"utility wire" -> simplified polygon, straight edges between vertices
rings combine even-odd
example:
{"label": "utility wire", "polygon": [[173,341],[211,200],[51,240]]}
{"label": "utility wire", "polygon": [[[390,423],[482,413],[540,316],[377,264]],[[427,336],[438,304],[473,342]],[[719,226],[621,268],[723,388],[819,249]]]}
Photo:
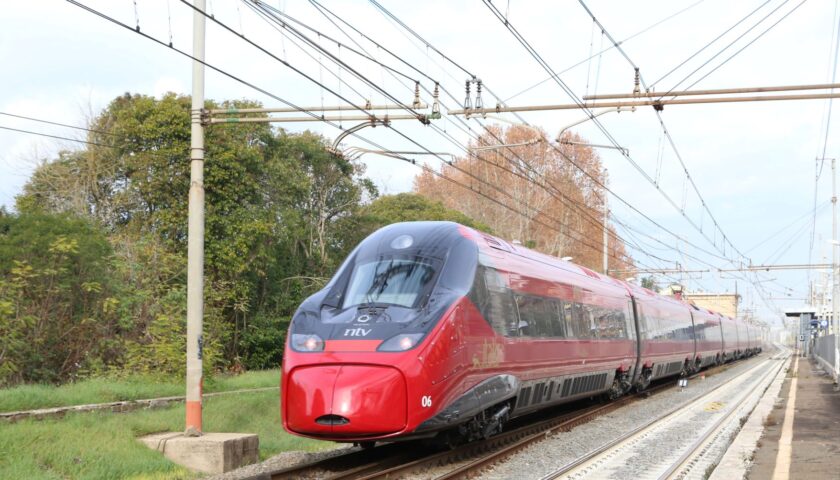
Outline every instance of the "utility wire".
{"label": "utility wire", "polygon": [[[491,199],[495,203],[525,216],[534,222],[556,231],[562,235],[565,235],[598,252],[601,252],[601,246],[596,246],[577,238],[571,236],[566,232],[564,232],[536,218],[540,214],[551,218],[550,216],[539,210],[532,216],[527,216],[527,213],[518,210],[511,207],[496,199]],[[200,62],[206,66],[214,70],[240,82],[263,93],[305,113],[319,117],[315,114],[295,106],[266,91],[244,81],[225,71],[204,62]],[[73,0],[68,0],[69,2],[116,24],[122,26],[162,45],[167,45],[159,40],[135,30],[121,22],[91,8],[81,4]],[[378,149],[383,150],[382,146],[370,141],[354,132],[355,136]],[[419,144],[412,142],[416,145],[421,148],[427,153],[440,157]],[[173,49],[194,60],[199,61],[190,55],[177,49]],[[486,185],[504,192],[497,186],[484,182]],[[324,122],[336,126],[333,122],[326,121]],[[617,257],[613,256],[615,260],[624,261]],[[462,172],[469,175],[469,172]]]}
{"label": "utility wire", "polygon": [[[702,3],[706,0],[700,0],[642,29],[618,42],[619,46],[625,44],[629,41],[672,19]],[[561,75],[587,62],[596,56],[599,56],[617,47],[613,44],[557,73]],[[554,78],[550,76],[503,100],[507,102],[551,80]]]}
{"label": "utility wire", "polygon": [[[818,184],[820,178],[826,155],[833,100],[829,98],[826,116],[823,120],[825,127],[825,134],[823,143],[822,154],[816,161],[815,166],[814,194],[813,199],[813,213],[812,228],[810,237],[809,254],[809,264],[812,260],[816,228]],[[840,50],[840,17],[837,16],[838,5],[839,1],[835,0],[834,14],[832,18],[838,18],[837,22],[832,22],[833,58],[833,62],[830,62],[831,66],[831,80],[833,84],[836,77],[838,57],[838,50]],[[810,269],[807,276],[810,285]],[[831,50],[829,54],[831,57]]]}
{"label": "utility wire", "polygon": [[[547,143],[553,148],[598,186],[606,190],[623,203],[655,225],[694,247],[704,251],[704,252],[712,255],[716,255],[704,250],[670,231],[657,222],[656,222],[609,189],[598,179],[572,159],[556,146],[547,141]],[[376,2],[372,2],[390,18],[397,18],[386,10]],[[443,57],[464,71],[469,71],[460,65],[448,56]],[[411,30],[412,34],[420,40],[425,45],[431,45],[431,43],[422,38],[415,32]],[[525,120],[520,117],[519,118],[525,125],[530,126]],[[401,20],[398,24],[405,25]],[[724,260],[729,260],[724,257],[719,257]],[[600,197],[596,190],[595,195]],[[500,143],[504,143],[496,137]],[[316,0],[310,0],[312,3]],[[439,49],[434,48],[437,52]]]}
{"label": "utility wire", "polygon": [[54,135],[38,132],[22,129],[15,128],[4,126],[0,126],[0,129],[12,131],[55,139],[85,144],[95,146],[110,148],[118,148],[118,147],[85,140],[76,139],[72,138]]}
{"label": "utility wire", "polygon": [[[664,123],[661,113],[657,110],[656,114],[663,132],[666,136],[688,180],[699,199],[704,210],[709,216],[715,227],[721,234],[723,240],[724,254],[725,256],[725,245],[728,243],[733,250],[742,258],[749,260],[728,238],[720,226],[701,194],[696,184],[688,171],[686,164],[679,151],[673,138]],[[629,64],[638,72],[639,68],[630,58],[620,45],[615,42],[613,37],[609,33],[595,17],[591,10],[588,8],[583,0],[578,0],[581,5],[595,22],[597,22],[612,43],[616,43],[616,47]],[[640,81],[646,90],[648,89],[643,77],[640,72],[639,75]],[[700,233],[709,240],[700,227]],[[736,263],[731,259],[726,259],[731,263]],[[683,216],[688,220],[688,217],[683,212]],[[712,240],[713,245],[717,245]]]}
{"label": "utility wire", "polygon": [[[611,190],[590,172],[583,168],[576,162],[555,145],[546,142],[587,177],[596,185],[609,193],[625,205],[659,228],[674,236],[689,245],[715,257],[732,262],[728,257],[722,257],[703,249],[680,236],[672,232],[645,214]],[[568,94],[582,106],[582,108],[588,112],[590,116],[594,115],[587,109],[586,109],[580,101],[566,86]],[[449,57],[444,55],[443,57],[451,63],[463,71],[469,71]],[[392,18],[397,18],[386,10],[381,5],[376,2],[372,1],[383,13]],[[424,45],[428,45],[432,47],[431,43],[422,38],[415,31],[411,30],[412,34],[420,40]],[[599,125],[608,137],[612,138],[596,118],[594,122]],[[553,77],[561,86],[565,86],[555,73]],[[681,213],[695,228],[699,228],[682,212]],[[675,203],[663,193],[673,206],[679,210]],[[526,125],[530,126],[526,121],[517,115],[518,118]],[[550,73],[554,73],[547,65],[545,66]],[[509,29],[513,26],[508,23],[506,25]],[[406,25],[401,20],[399,24]],[[614,145],[618,145],[613,138]],[[642,169],[640,173],[646,175]],[[595,195],[600,198],[596,190]],[[488,5],[492,11],[492,5]],[[636,163],[630,159],[629,160],[634,164]],[[309,0],[312,2],[316,2],[316,0]],[[710,238],[705,238],[711,242]],[[434,50],[439,51],[436,47]],[[489,3],[485,0],[485,4]],[[698,229],[702,234],[704,233]],[[536,53],[535,51],[532,55]]]}
{"label": "utility wire", "polygon": [[[622,148],[610,133],[594,115],[590,109],[580,100],[536,51],[510,22],[504,21],[499,15],[498,9],[488,0],[483,0],[485,4],[529,53],[546,71],[552,75],[555,81],[580,108],[590,117],[593,122],[616,148]],[[622,149],[622,156],[629,161],[644,178],[655,187],[670,204],[704,237],[717,248],[716,243],[705,234],[694,221],[689,218],[683,209],[679,207],[639,165]],[[591,178],[598,184],[603,187],[600,181],[592,177],[590,173],[581,168],[583,173]],[[630,206],[628,202],[607,189],[623,203]],[[647,218],[652,222],[660,225],[633,207],[635,211]],[[612,36],[607,36],[613,43],[617,43]],[[619,52],[629,59],[620,47]],[[724,257],[724,259],[731,262],[732,260]]]}
{"label": "utility wire", "polygon": [[41,119],[31,117],[22,115],[5,112],[0,112],[0,116],[1,115],[22,119],[44,123],[62,127],[85,131],[98,134],[110,136],[118,136],[110,132],[72,125],[57,122]]}
{"label": "utility wire", "polygon": [[734,24],[714,38],[666,73],[650,84],[650,88],[652,89],[660,82],[679,69],[716,42],[750,17],[773,0],[766,0],[753,10],[739,20]]}
{"label": "utility wire", "polygon": [[700,78],[689,85],[686,89],[690,89],[719,69],[754,43],[787,18],[804,4],[808,0],[803,0],[792,9],[786,13],[774,23],[768,27],[757,36],[730,56],[725,60],[706,73]]}
{"label": "utility wire", "polygon": [[[592,224],[600,227],[602,225],[601,221],[594,218],[590,212],[583,208],[574,201],[568,198],[563,192],[552,185],[551,186],[556,193],[552,193],[546,185],[549,182],[539,183],[529,177],[522,174],[492,163],[493,162],[487,162],[484,158],[479,155],[475,155],[470,151],[468,147],[465,147],[454,139],[449,135],[442,132],[435,125],[431,126],[444,135],[457,146],[465,151],[469,155],[473,156],[483,162],[487,163],[495,168],[500,168],[508,172],[537,185],[569,208],[573,210],[577,210],[586,217]],[[615,232],[610,231],[610,235],[623,244],[630,243],[625,239],[619,238]],[[521,163],[527,165],[531,171],[536,171],[523,158],[516,155],[515,151],[509,150],[517,156]],[[321,36],[321,32],[311,28],[299,21],[295,22]],[[502,139],[496,137],[491,130],[486,130],[490,133],[502,144]],[[504,158],[513,165],[519,166],[521,165],[514,162],[512,162],[509,158],[505,157]],[[346,32],[345,32],[333,22],[331,22],[335,25],[347,36]],[[289,16],[284,14],[283,16],[292,20]],[[267,7],[274,9],[266,4],[261,4]],[[320,5],[316,5],[316,8],[320,9]],[[345,21],[344,23],[355,29]],[[459,118],[458,120],[462,122],[464,121]],[[559,194],[561,198],[556,197]],[[360,49],[364,50],[360,45]],[[457,99],[453,98],[457,103]],[[471,128],[469,132],[472,132]]]}

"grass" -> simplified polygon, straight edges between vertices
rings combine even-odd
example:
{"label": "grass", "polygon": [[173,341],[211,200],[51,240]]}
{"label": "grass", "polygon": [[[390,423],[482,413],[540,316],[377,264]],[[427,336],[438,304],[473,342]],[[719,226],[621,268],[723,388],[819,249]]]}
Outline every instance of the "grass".
{"label": "grass", "polygon": [[[184,395],[184,384],[182,379],[172,379],[168,381],[137,376],[123,379],[103,378],[93,378],[59,386],[47,385],[22,385],[0,390],[0,412],[4,412],[64,406]],[[254,388],[275,387],[279,385],[280,372],[277,368],[272,370],[254,371],[235,376],[217,376],[205,379],[205,393]]]}
{"label": "grass", "polygon": [[[116,478],[170,480],[195,478],[196,475],[170,462],[157,452],[147,448],[136,439],[140,436],[163,431],[182,431],[184,418],[184,405],[178,404],[167,408],[120,413],[98,412],[69,414],[62,419],[26,420],[11,424],[0,424],[0,479],[112,479]],[[286,450],[318,450],[329,448],[333,444],[293,436],[286,433],[281,427],[278,392],[266,391],[209,398],[205,400],[204,425],[206,431],[258,433],[260,440],[260,455],[263,459]]]}

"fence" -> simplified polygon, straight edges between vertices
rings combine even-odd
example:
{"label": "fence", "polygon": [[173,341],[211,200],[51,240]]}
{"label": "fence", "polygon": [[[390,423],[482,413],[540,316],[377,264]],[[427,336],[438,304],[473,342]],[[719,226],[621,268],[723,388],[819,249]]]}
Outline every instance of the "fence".
{"label": "fence", "polygon": [[815,339],[812,348],[812,354],[829,374],[834,375],[835,356],[835,335],[826,335]]}

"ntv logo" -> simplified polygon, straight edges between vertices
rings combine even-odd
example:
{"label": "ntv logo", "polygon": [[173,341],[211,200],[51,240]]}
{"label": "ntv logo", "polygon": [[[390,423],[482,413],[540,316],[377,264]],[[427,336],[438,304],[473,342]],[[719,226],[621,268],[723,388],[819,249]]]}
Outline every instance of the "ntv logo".
{"label": "ntv logo", "polygon": [[343,336],[350,336],[355,337],[362,336],[366,336],[373,330],[370,328],[366,329],[364,328],[351,328],[349,329],[345,329]]}

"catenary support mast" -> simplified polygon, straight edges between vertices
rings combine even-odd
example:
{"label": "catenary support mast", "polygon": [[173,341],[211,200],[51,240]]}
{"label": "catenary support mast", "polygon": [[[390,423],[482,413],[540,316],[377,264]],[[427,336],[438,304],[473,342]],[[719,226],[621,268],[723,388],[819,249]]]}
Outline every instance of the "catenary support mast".
{"label": "catenary support mast", "polygon": [[193,55],[192,86],[191,127],[190,180],[188,213],[188,263],[187,286],[187,329],[186,408],[186,424],[185,433],[190,436],[202,435],[202,393],[203,381],[202,358],[203,343],[204,229],[204,191],[203,178],[204,156],[204,128],[202,124],[204,101],[205,14],[205,0],[194,0],[195,9],[193,19]]}

